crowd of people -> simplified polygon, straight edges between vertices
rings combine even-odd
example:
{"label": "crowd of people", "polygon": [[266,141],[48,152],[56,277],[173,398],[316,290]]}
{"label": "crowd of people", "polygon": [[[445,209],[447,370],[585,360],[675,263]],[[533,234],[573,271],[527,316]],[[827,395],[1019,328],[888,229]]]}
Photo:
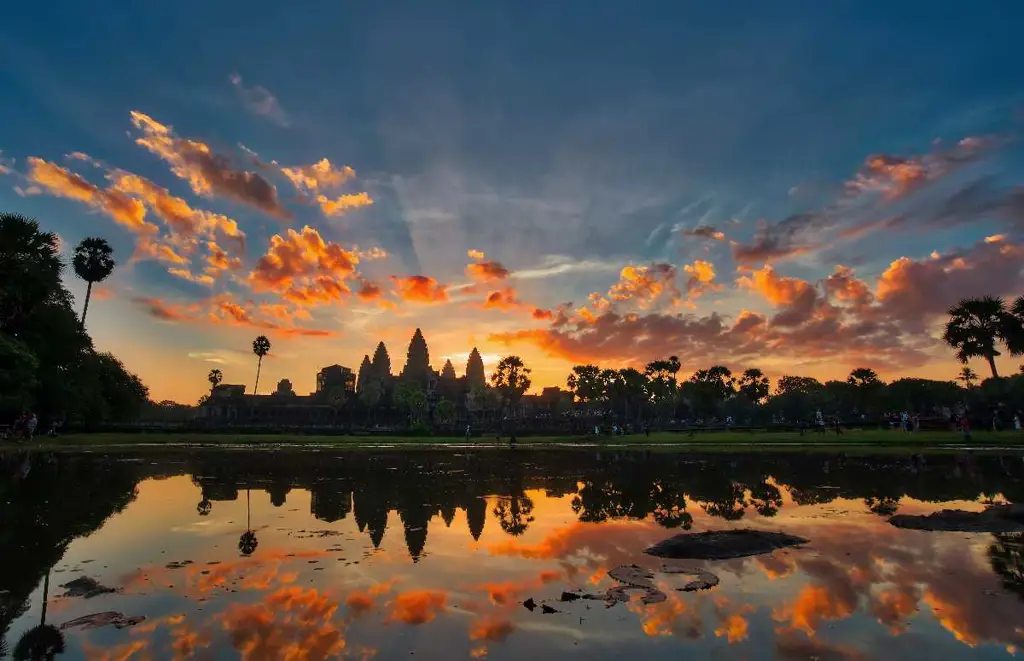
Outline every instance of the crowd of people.
{"label": "crowd of people", "polygon": [[38,426],[38,416],[33,412],[27,412],[18,417],[8,430],[4,431],[0,437],[6,439],[12,439],[18,442],[30,441],[34,438],[36,430]]}

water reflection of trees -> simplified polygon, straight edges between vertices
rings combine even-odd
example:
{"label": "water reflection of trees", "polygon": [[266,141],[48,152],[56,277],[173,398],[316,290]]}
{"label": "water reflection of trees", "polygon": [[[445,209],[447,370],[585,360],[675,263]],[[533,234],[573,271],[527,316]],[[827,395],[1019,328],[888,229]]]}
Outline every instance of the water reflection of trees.
{"label": "water reflection of trees", "polygon": [[[0,455],[0,552],[0,584],[7,593],[0,595],[0,646],[11,647],[5,639],[11,623],[27,611],[31,594],[43,582],[45,595],[48,591],[47,578],[51,568],[60,562],[68,546],[74,539],[91,534],[111,515],[120,511],[135,498],[137,478],[130,466],[102,457],[58,456],[41,453],[29,454]],[[61,651],[61,642],[45,621],[46,611],[44,603],[40,605],[41,624],[28,631],[11,651],[15,658],[50,658]]]}
{"label": "water reflection of trees", "polygon": [[989,547],[988,555],[993,571],[1000,577],[1003,587],[1024,599],[1024,534],[1018,533],[994,534],[994,543]]}
{"label": "water reflection of trees", "polygon": [[862,501],[866,509],[884,517],[897,511],[902,497],[934,502],[975,499],[979,493],[1000,493],[1012,500],[1023,497],[1024,462],[996,457],[933,456],[926,460],[895,456],[859,457],[786,454],[764,454],[722,457],[633,452],[601,453],[518,450],[515,454],[488,450],[466,455],[428,451],[405,453],[347,455],[330,460],[298,454],[276,454],[272,464],[256,456],[244,464],[204,454],[189,467],[207,499],[234,499],[243,487],[282,493],[293,487],[312,491],[312,515],[330,523],[354,515],[359,530],[368,534],[375,547],[382,543],[391,511],[398,515],[410,556],[418,560],[427,549],[428,522],[437,517],[450,527],[461,509],[472,538],[479,539],[490,517],[509,535],[525,534],[533,520],[532,491],[543,491],[550,497],[570,496],[570,507],[580,522],[598,523],[618,518],[650,519],[667,528],[689,529],[694,505],[713,517],[734,521],[753,516],[772,517],[784,507],[782,488],[788,490],[796,504],[823,504],[838,499]]}

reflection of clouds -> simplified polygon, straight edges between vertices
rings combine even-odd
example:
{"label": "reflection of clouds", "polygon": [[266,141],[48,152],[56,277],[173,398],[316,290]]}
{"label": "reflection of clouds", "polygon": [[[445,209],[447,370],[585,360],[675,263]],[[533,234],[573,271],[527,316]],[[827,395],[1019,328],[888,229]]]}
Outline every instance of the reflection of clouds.
{"label": "reflection of clouds", "polygon": [[395,598],[389,621],[396,621],[411,625],[418,625],[426,623],[432,620],[440,613],[447,612],[448,593],[434,590],[414,590],[398,594]]}
{"label": "reflection of clouds", "polygon": [[339,604],[314,588],[286,587],[269,594],[262,602],[254,604],[232,604],[221,617],[222,628],[229,634],[232,644],[244,661],[316,661],[335,657],[343,651],[346,643],[344,634],[332,621]]}
{"label": "reflection of clouds", "polygon": [[787,622],[790,627],[803,631],[813,637],[823,619],[833,621],[849,617],[857,607],[856,597],[851,595],[847,589],[838,594],[819,586],[807,585],[801,590],[794,603],[773,608],[773,617],[780,622]]}
{"label": "reflection of clouds", "polygon": [[83,644],[83,651],[87,661],[126,661],[131,658],[137,661],[144,659],[148,660],[153,658],[147,649],[148,645],[148,641],[134,641],[123,645],[119,645],[108,649],[102,649],[95,647],[88,643]]}

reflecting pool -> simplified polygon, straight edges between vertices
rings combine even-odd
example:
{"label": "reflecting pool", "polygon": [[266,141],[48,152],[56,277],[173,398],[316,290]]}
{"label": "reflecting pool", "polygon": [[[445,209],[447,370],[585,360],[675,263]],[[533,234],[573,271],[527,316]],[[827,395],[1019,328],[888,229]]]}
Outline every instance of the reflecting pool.
{"label": "reflecting pool", "polygon": [[[843,456],[822,454],[709,454],[580,450],[384,451],[164,451],[129,453],[0,454],[0,652],[15,658],[93,659],[230,659],[312,661],[319,659],[653,659],[1010,659],[1024,644],[1024,535],[1017,533],[990,534],[902,530],[887,523],[893,513],[928,513],[946,508],[980,511],[989,503],[1024,501],[1024,459],[1018,455]],[[645,547],[678,533],[734,528],[781,531],[809,539],[808,545],[759,556],[683,563],[716,575],[720,582],[708,591],[680,592],[690,577],[655,571],[653,581],[666,599],[646,605],[637,591],[629,602],[611,605],[599,598],[563,601],[563,592],[599,597],[618,584],[607,571],[629,563],[656,571],[669,562],[643,554]]]}

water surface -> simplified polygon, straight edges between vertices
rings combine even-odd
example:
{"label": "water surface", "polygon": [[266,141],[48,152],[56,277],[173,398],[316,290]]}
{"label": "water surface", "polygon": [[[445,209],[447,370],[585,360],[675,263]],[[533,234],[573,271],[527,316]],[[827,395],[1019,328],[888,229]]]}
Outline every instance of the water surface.
{"label": "water surface", "polygon": [[[155,452],[119,455],[83,454],[0,455],[0,631],[11,654],[25,634],[53,637],[61,625],[85,615],[111,611],[147,618],[136,626],[64,629],[60,659],[226,659],[275,660],[439,658],[548,659],[824,659],[1010,659],[1024,643],[1024,562],[1021,536],[907,531],[888,525],[888,515],[954,508],[981,510],[985,502],[1024,501],[1024,463],[1020,456],[841,457],[816,454],[705,455],[637,452],[489,450],[474,452]],[[563,590],[600,594],[616,584],[606,571],[624,563],[657,570],[663,561],[643,555],[645,546],[677,533],[735,527],[781,530],[810,539],[808,546],[752,558],[694,563],[720,576],[719,586],[699,594],[676,591],[688,578],[656,573],[667,601],[647,606],[636,600],[609,608],[601,601],[558,602]],[[65,597],[61,585],[84,575],[116,591],[91,597]],[[551,615],[523,608],[529,598],[559,610]]]}

